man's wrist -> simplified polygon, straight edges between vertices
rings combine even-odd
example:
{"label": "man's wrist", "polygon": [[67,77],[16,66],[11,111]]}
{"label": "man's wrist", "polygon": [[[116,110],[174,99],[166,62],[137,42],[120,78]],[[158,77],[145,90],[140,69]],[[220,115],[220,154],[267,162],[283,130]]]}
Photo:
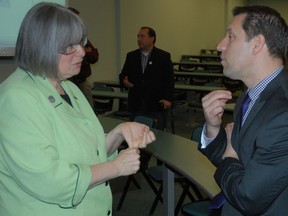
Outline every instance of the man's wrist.
{"label": "man's wrist", "polygon": [[220,125],[218,126],[211,126],[207,124],[206,125],[206,134],[205,134],[207,138],[211,138],[216,137],[220,130]]}

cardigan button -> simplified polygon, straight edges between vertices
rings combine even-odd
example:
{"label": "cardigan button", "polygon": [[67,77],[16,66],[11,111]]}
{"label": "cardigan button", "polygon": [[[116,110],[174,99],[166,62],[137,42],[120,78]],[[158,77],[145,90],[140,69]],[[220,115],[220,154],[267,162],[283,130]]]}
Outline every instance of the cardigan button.
{"label": "cardigan button", "polygon": [[48,98],[51,103],[54,103],[55,101],[55,99],[51,94]]}

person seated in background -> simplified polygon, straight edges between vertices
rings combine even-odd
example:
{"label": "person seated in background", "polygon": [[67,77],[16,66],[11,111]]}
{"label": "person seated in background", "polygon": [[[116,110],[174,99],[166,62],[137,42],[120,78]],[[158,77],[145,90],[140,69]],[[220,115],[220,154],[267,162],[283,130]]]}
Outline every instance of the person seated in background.
{"label": "person seated in background", "polygon": [[151,117],[157,120],[157,128],[163,130],[166,128],[165,110],[169,109],[172,105],[174,86],[174,79],[173,68],[171,60],[170,53],[155,47],[156,37],[156,32],[150,27],[141,27],[137,35],[138,49],[128,53],[120,75],[119,76],[120,84],[129,89],[128,96],[128,110],[131,114],[130,120],[132,120],[138,115],[142,115]]}
{"label": "person seated in background", "polygon": [[[70,78],[71,81],[75,83],[85,96],[93,109],[94,107],[93,96],[92,91],[92,87],[89,81],[87,80],[90,75],[91,77],[92,72],[90,64],[94,64],[98,61],[99,55],[98,49],[94,47],[90,40],[87,39],[87,43],[84,47],[85,55],[83,59],[80,71],[78,74]],[[70,10],[79,16],[80,12],[76,9],[72,7],[68,7],[69,11]]]}
{"label": "person seated in background", "polygon": [[[122,123],[117,126],[106,135],[98,119],[85,97],[75,84],[67,80],[79,73],[85,53],[84,49],[87,38],[86,27],[78,16],[63,6],[52,3],[39,3],[31,8],[25,16],[21,25],[16,45],[15,60],[18,68],[0,85],[0,216],[26,215],[51,216],[71,216],[112,215],[112,196],[109,184],[109,180],[120,176],[124,176],[136,173],[140,165],[138,148],[143,148],[155,140],[155,134],[145,125],[133,122]],[[130,148],[123,150],[117,155],[117,148],[125,140]]]}

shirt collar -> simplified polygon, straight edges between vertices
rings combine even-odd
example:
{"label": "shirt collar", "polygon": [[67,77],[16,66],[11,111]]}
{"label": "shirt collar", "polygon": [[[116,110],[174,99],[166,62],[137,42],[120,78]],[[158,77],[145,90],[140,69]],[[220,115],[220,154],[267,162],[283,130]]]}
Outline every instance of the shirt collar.
{"label": "shirt collar", "polygon": [[282,65],[281,65],[273,71],[273,72],[260,82],[254,87],[250,89],[247,90],[247,92],[252,101],[256,101],[259,96],[261,93],[272,80],[281,72],[284,66]]}

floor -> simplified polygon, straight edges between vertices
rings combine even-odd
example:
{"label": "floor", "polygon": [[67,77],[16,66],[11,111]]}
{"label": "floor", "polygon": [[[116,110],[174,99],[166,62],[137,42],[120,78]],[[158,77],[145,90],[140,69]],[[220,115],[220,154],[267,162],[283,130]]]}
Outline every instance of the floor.
{"label": "floor", "polygon": [[[141,189],[136,188],[134,184],[131,184],[128,192],[122,207],[120,210],[116,210],[124,185],[126,181],[127,177],[122,177],[115,179],[111,180],[110,183],[113,195],[113,216],[145,216],[149,215],[149,211],[155,197],[154,193],[146,181],[143,177],[141,173],[137,173],[135,177],[140,185]],[[204,117],[203,112],[201,108],[189,108],[188,104],[184,103],[174,108],[173,111],[175,132],[176,134],[190,139],[192,132],[193,128],[199,125],[204,123]],[[159,202],[153,215],[158,216],[163,216],[163,204]],[[175,184],[175,206],[182,190],[180,185]],[[229,122],[231,118],[231,114],[227,113],[229,114],[225,114],[224,123]],[[153,157],[150,161],[149,166],[153,166],[156,165],[156,161]],[[172,129],[170,124],[168,124],[167,132],[171,133]],[[196,95],[187,95],[194,100]],[[184,203],[190,202],[189,198],[186,198]],[[181,212],[177,215],[183,215]],[[108,115],[113,117],[113,114]],[[157,188],[159,186],[156,184]]]}

